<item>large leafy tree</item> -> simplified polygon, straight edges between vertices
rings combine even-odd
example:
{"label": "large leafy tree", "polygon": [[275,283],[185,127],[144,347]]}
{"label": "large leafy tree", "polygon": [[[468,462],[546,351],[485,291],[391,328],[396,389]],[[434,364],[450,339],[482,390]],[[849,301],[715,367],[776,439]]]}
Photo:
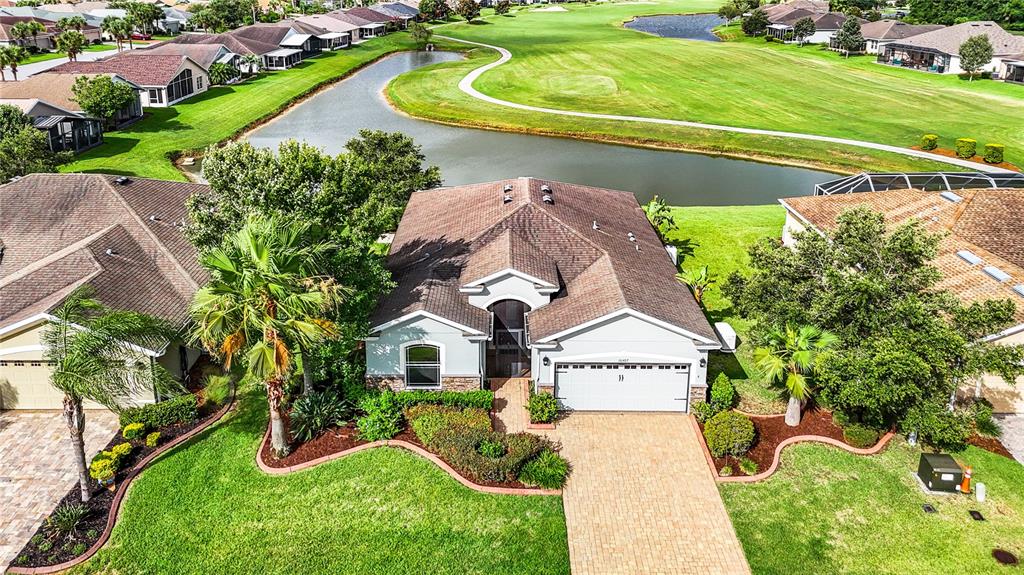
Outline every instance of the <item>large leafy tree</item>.
{"label": "large leafy tree", "polygon": [[429,19],[438,20],[445,20],[452,14],[452,9],[445,0],[421,0],[419,6],[419,12]]}
{"label": "large leafy tree", "polygon": [[54,172],[59,164],[69,161],[71,155],[66,152],[55,153],[50,150],[47,132],[34,128],[31,119],[18,108],[11,105],[0,104],[0,182],[6,182],[12,178],[38,172]]}
{"label": "large leafy tree", "polygon": [[754,358],[757,366],[769,380],[782,385],[788,397],[788,403],[785,421],[788,426],[795,426],[799,424],[803,407],[811,397],[812,383],[819,357],[836,343],[837,339],[835,335],[812,326],[795,327],[788,325],[784,328],[771,329],[764,337],[764,343],[754,351]]}
{"label": "large leafy tree", "polygon": [[124,399],[141,388],[153,388],[164,394],[177,386],[176,382],[160,365],[142,351],[161,349],[175,335],[170,326],[162,320],[135,312],[108,309],[94,299],[88,287],[75,291],[54,310],[55,321],[46,328],[42,337],[45,359],[52,364],[50,383],[63,394],[63,414],[74,453],[82,502],[90,500],[88,469],[85,458],[83,435],[85,424],[84,400],[90,400],[114,410],[119,410]]}
{"label": "large leafy tree", "polygon": [[794,23],[793,32],[800,45],[803,45],[806,39],[816,33],[816,26],[813,20],[809,17],[805,17],[798,20]]}
{"label": "large leafy tree", "polygon": [[137,96],[136,91],[128,83],[115,81],[109,76],[78,76],[72,88],[74,98],[89,115],[103,120],[108,127],[112,126],[114,119],[119,112],[133,103]]}
{"label": "large leafy tree", "polygon": [[836,32],[835,37],[839,49],[848,57],[851,52],[855,52],[861,50],[865,41],[861,31],[860,23],[853,17],[849,17],[843,24],[840,29]]}
{"label": "large leafy tree", "polygon": [[471,22],[480,16],[480,5],[474,0],[458,0],[458,1],[454,10],[468,22]]}
{"label": "large leafy tree", "polygon": [[836,226],[825,235],[810,231],[798,233],[794,249],[766,239],[750,248],[752,272],[747,276],[733,274],[722,289],[742,315],[757,320],[752,339],[763,343],[767,326],[812,325],[836,334],[840,341],[818,362],[816,384],[819,398],[828,405],[866,423],[878,426],[904,423],[909,412],[918,406],[948,401],[957,388],[987,373],[997,373],[1009,382],[1024,373],[1024,347],[995,345],[984,338],[1012,324],[1016,306],[1012,300],[995,300],[967,305],[935,286],[942,275],[930,262],[935,258],[941,237],[914,220],[887,228],[882,215],[861,206],[839,215]]}
{"label": "large leafy tree", "polygon": [[991,62],[993,54],[993,47],[987,35],[980,34],[968,38],[959,48],[960,65],[963,70],[968,73],[970,80],[973,81],[975,75],[985,66]]}
{"label": "large leafy tree", "polygon": [[1020,0],[973,0],[969,2],[962,0],[909,0],[910,15],[909,19],[916,22],[920,22],[951,25],[961,22],[976,20],[990,20],[1007,24],[1019,24],[1024,23],[1024,2]]}
{"label": "large leafy tree", "polygon": [[282,456],[288,453],[287,435],[281,410],[287,380],[294,366],[294,357],[301,349],[308,349],[338,335],[336,325],[327,318],[346,292],[328,273],[327,259],[336,246],[319,239],[319,232],[308,223],[253,216],[221,246],[205,252],[199,260],[211,275],[211,281],[197,292],[190,309],[195,325],[194,338],[213,354],[225,358],[225,367],[230,368],[233,360],[240,359],[249,375],[265,384],[271,423],[271,444],[276,455]]}
{"label": "large leafy tree", "polygon": [[770,23],[766,12],[759,8],[752,11],[750,15],[744,18],[741,25],[743,33],[748,36],[759,36],[765,33]]}

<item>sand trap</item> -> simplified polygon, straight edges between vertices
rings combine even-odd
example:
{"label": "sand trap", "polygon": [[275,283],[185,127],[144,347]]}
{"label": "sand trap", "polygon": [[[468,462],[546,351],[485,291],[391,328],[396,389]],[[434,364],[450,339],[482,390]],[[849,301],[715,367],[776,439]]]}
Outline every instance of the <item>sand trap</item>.
{"label": "sand trap", "polygon": [[556,6],[541,8],[533,10],[535,12],[567,12],[568,10],[562,7]]}

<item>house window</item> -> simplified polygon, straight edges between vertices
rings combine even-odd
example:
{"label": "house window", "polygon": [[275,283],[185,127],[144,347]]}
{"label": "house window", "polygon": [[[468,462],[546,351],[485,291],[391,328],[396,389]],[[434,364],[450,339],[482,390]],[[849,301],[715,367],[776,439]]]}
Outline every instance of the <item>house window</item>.
{"label": "house window", "polygon": [[202,77],[201,75],[196,77],[197,85],[197,89],[202,89],[203,87],[203,75]]}
{"label": "house window", "polygon": [[168,103],[174,102],[191,95],[194,91],[193,74],[191,69],[185,69],[174,78],[169,84],[167,88],[168,94]]}
{"label": "house window", "polygon": [[148,89],[149,96],[149,100],[150,104],[157,103],[162,103],[162,90],[158,89]]}
{"label": "house window", "polygon": [[416,345],[407,347],[405,351],[406,373],[406,386],[411,387],[440,387],[441,383],[440,351],[439,347],[431,345]]}

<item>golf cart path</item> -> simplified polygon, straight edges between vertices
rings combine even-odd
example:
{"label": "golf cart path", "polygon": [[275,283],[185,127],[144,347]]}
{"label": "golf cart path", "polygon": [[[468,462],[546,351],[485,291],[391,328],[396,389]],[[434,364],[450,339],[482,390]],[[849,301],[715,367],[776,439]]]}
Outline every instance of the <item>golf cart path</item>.
{"label": "golf cart path", "polygon": [[957,158],[952,158],[924,151],[866,141],[794,132],[738,127],[662,118],[607,114],[547,108],[507,101],[484,94],[473,87],[474,82],[484,73],[498,67],[512,59],[512,53],[503,47],[441,35],[435,37],[456,42],[488,48],[499,52],[500,59],[472,70],[458,84],[459,90],[474,98],[496,105],[523,110],[565,116],[628,122],[636,122],[684,127],[729,132],[817,141],[864,148],[894,153],[951,164],[974,171],[986,171],[990,173],[1015,173],[1010,170],[993,166],[988,166]]}

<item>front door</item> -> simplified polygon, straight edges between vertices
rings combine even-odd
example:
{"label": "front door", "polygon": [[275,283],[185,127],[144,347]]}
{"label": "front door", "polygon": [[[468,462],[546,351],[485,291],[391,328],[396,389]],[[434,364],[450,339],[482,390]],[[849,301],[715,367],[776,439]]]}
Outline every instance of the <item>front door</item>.
{"label": "front door", "polygon": [[493,329],[488,356],[488,377],[524,377],[530,374],[530,355],[526,345],[525,324],[525,315],[529,308],[526,304],[515,300],[502,300],[489,307],[493,317]]}

